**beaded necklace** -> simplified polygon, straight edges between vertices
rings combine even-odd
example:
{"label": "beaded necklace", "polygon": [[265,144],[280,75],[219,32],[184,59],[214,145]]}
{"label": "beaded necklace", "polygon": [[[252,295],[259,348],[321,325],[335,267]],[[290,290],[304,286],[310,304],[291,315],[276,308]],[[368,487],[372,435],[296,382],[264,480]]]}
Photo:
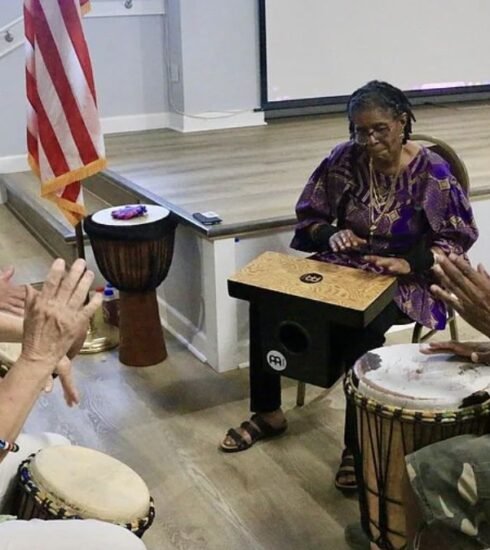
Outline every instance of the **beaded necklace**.
{"label": "beaded necklace", "polygon": [[[396,172],[393,179],[388,193],[384,194],[381,191],[373,165],[372,158],[369,162],[369,203],[368,207],[369,219],[369,241],[371,241],[381,219],[385,214],[388,208],[392,203],[395,191],[396,183],[400,174],[402,165],[401,158]],[[379,214],[375,215],[375,207]]]}

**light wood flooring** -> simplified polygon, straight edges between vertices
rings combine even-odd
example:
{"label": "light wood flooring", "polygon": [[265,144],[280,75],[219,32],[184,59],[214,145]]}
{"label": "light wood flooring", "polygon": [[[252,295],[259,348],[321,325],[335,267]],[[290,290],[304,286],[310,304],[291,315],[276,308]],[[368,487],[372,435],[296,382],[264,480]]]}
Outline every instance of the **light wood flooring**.
{"label": "light wood flooring", "polygon": [[[75,367],[82,398],[81,406],[68,410],[58,389],[51,395],[42,396],[27,422],[27,431],[52,430],[68,436],[73,442],[105,451],[130,465],[145,479],[156,502],[157,519],[144,538],[149,550],[276,550],[345,549],[343,527],[357,519],[357,504],[354,498],[344,498],[332,487],[341,447],[344,404],[340,385],[329,392],[308,386],[306,405],[301,409],[295,408],[295,383],[286,381],[283,397],[291,429],[282,437],[237,455],[224,455],[216,448],[225,431],[246,418],[248,409],[248,372],[242,369],[219,375],[193,357],[183,346],[167,334],[169,357],[164,363],[148,368],[131,368],[120,365],[116,351],[78,358]],[[346,125],[343,115],[275,121],[264,127],[186,135],[165,131],[108,137],[107,145],[110,168],[188,212],[213,209],[229,223],[246,223],[263,219],[292,219],[294,203],[310,172],[333,145],[346,138]],[[466,161],[474,188],[490,184],[490,104],[418,108],[416,131],[430,133],[449,141]],[[42,280],[51,258],[2,205],[0,209],[0,266],[13,263],[17,268],[19,282]],[[408,330],[390,335],[390,341],[409,341]]]}
{"label": "light wood flooring", "polygon": [[[341,448],[344,403],[340,385],[329,392],[309,386],[305,407],[295,408],[296,383],[285,381],[283,395],[290,428],[285,435],[271,442],[261,443],[243,454],[227,455],[218,451],[217,445],[227,429],[245,419],[248,411],[248,371],[242,369],[219,375],[195,358],[174,339],[167,335],[169,358],[161,364],[146,368],[132,368],[120,365],[116,351],[79,357],[75,365],[76,377],[81,394],[81,406],[71,409],[65,406],[59,389],[40,398],[27,423],[27,431],[54,431],[64,434],[74,443],[99,449],[125,462],[144,478],[156,502],[157,518],[143,539],[149,550],[344,550],[343,527],[357,519],[357,505],[354,498],[345,498],[334,489],[333,481]],[[18,281],[41,279],[51,260],[2,205],[0,209],[0,266],[10,263],[20,266]],[[407,330],[390,335],[390,342],[409,341]],[[465,328],[463,338],[475,335]]]}
{"label": "light wood flooring", "polygon": [[[109,169],[173,205],[185,217],[197,211],[213,210],[223,217],[223,225],[248,227],[266,221],[271,223],[288,225],[294,221],[294,205],[309,175],[335,144],[347,140],[347,123],[343,113],[319,116],[274,120],[265,126],[189,134],[181,134],[168,130],[150,131],[108,136],[106,142]],[[431,134],[450,143],[463,158],[469,171],[472,189],[490,191],[490,102],[415,107],[416,121],[414,132]]]}

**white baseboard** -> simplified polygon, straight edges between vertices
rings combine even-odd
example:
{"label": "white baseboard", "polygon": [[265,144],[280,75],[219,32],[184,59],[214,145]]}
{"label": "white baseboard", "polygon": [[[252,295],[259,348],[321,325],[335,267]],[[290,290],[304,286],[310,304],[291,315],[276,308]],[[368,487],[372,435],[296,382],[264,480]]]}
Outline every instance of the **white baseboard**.
{"label": "white baseboard", "polygon": [[181,343],[194,355],[202,362],[207,362],[207,358],[204,352],[207,346],[207,339],[205,334],[173,307],[166,302],[160,295],[156,295],[159,305],[161,322],[165,329]]}
{"label": "white baseboard", "polygon": [[169,113],[165,112],[153,113],[121,116],[101,118],[101,126],[104,134],[111,134],[138,131],[169,128]]}
{"label": "white baseboard", "polygon": [[263,112],[251,111],[236,112],[236,114],[222,113],[205,113],[189,116],[176,113],[169,113],[169,128],[183,133],[244,127],[265,125],[266,124]]}
{"label": "white baseboard", "polygon": [[27,162],[27,153],[22,154],[10,156],[0,157],[0,173],[12,173],[26,171],[31,170]]}

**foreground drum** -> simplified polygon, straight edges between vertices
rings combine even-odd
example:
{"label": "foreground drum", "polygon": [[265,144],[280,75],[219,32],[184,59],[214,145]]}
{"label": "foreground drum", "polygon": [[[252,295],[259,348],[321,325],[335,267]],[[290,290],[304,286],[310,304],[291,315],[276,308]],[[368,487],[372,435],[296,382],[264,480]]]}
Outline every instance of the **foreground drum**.
{"label": "foreground drum", "polygon": [[55,446],[43,449],[25,460],[19,467],[19,479],[20,491],[16,515],[21,519],[95,519],[121,525],[141,537],[152,524],[154,517],[154,506],[145,483],[132,469],[112,457],[88,448],[73,446]]}
{"label": "foreground drum", "polygon": [[90,239],[97,265],[104,278],[120,291],[120,341],[119,358],[122,363],[132,366],[147,366],[155,364],[165,359],[167,354],[156,298],[156,289],[166,277],[172,260],[174,241],[175,223],[167,209],[154,205],[147,205],[147,216],[128,220],[114,220],[111,214],[117,207],[102,210],[85,219],[84,228]]}
{"label": "foreground drum", "polygon": [[17,360],[20,355],[22,347],[21,343],[0,343],[0,377],[3,377],[7,373],[10,368]]}
{"label": "foreground drum", "polygon": [[345,391],[349,404],[356,407],[357,415],[358,464],[362,464],[362,475],[359,481],[359,494],[363,527],[370,532],[371,540],[384,549],[403,549],[406,545],[405,513],[401,485],[402,476],[405,469],[405,455],[434,442],[467,433],[480,435],[489,431],[490,423],[490,405],[488,401],[482,404],[461,408],[463,399],[477,391],[485,390],[490,383],[490,369],[457,359],[449,355],[427,356],[420,353],[418,345],[407,344],[380,348],[369,352],[360,359],[345,380]]}

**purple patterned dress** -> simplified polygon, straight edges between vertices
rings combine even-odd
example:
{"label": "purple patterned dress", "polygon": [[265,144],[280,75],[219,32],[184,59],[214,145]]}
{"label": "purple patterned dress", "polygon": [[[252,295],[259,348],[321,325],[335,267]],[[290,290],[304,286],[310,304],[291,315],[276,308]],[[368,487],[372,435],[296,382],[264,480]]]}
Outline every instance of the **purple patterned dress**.
{"label": "purple patterned dress", "polygon": [[[385,213],[381,217],[369,245],[369,249],[361,251],[336,253],[329,250],[318,252],[318,246],[312,242],[308,229],[314,222],[337,222],[337,227],[350,229],[360,237],[368,238],[370,224],[369,217],[369,157],[365,150],[350,141],[337,146],[312,174],[299,199],[296,208],[298,221],[291,247],[308,252],[317,252],[312,258],[322,261],[373,271],[381,271],[363,258],[365,254],[405,253],[424,238],[427,246],[437,246],[446,252],[465,253],[479,236],[467,195],[452,174],[446,161],[424,146],[401,174],[396,178],[375,172],[376,181],[387,188],[395,186]],[[432,296],[428,288],[433,281],[428,274],[399,276],[395,302],[402,311],[412,319],[430,328],[444,329],[446,321],[446,309],[444,304]],[[375,211],[375,218],[380,214]]]}

